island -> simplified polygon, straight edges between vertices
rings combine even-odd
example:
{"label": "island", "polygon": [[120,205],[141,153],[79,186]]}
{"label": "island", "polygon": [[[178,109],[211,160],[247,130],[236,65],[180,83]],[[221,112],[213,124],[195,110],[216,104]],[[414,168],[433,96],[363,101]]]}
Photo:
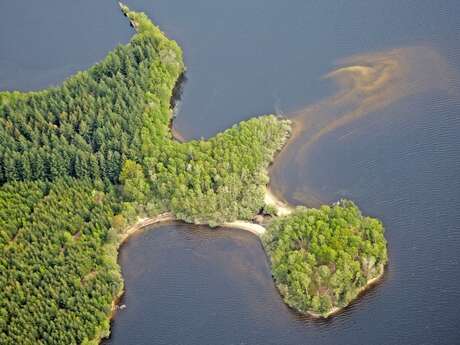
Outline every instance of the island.
{"label": "island", "polygon": [[69,78],[62,85],[35,92],[0,92],[0,344],[97,344],[110,334],[110,321],[123,290],[123,281],[117,259],[119,247],[130,234],[152,224],[173,220],[190,223],[241,228],[260,236],[271,262],[276,283],[287,304],[313,316],[325,317],[345,306],[363,289],[382,274],[387,257],[382,224],[377,220],[363,217],[355,205],[347,200],[318,210],[291,207],[277,200],[268,189],[268,167],[289,139],[292,123],[287,119],[272,115],[262,116],[244,121],[207,140],[177,141],[173,136],[171,126],[175,93],[185,71],[182,52],[177,43],[169,39],[142,13],[135,12],[119,4],[136,32],[129,44],[119,46],[98,64]]}

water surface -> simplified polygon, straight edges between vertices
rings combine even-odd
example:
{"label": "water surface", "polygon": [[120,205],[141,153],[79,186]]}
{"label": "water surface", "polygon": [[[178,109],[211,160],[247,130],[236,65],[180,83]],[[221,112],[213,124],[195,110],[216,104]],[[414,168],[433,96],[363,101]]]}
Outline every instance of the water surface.
{"label": "water surface", "polygon": [[[120,261],[126,281],[126,293],[120,303],[126,304],[126,308],[116,313],[112,337],[105,344],[251,344],[330,344],[331,337],[339,340],[339,335],[347,315],[353,315],[354,305],[347,309],[342,318],[336,318],[330,321],[314,321],[293,312],[282,302],[273,283],[263,249],[257,237],[241,230],[227,229],[212,230],[208,228],[181,224],[173,224],[147,229],[127,241],[120,254]],[[381,334],[373,334],[371,329],[361,329],[360,334],[377,343]],[[350,331],[345,337],[340,336],[340,343],[352,343],[355,335]],[[363,296],[363,303],[371,299],[374,291]],[[397,334],[386,339],[396,344]]]}
{"label": "water surface", "polygon": [[[458,74],[460,69],[460,3],[456,1],[308,1],[240,0],[230,1],[128,0],[128,6],[146,12],[183,47],[188,71],[180,111],[174,127],[186,138],[208,137],[238,121],[260,114],[276,112],[292,118],[296,124],[295,135],[272,169],[272,186],[280,196],[295,204],[315,205],[345,197],[355,200],[366,213],[384,219],[390,262],[384,281],[335,318],[320,322],[301,317],[285,306],[274,288],[264,253],[257,239],[249,234],[233,230],[215,231],[183,225],[170,225],[134,236],[122,249],[120,259],[126,281],[125,309],[118,312],[113,324],[113,336],[106,344],[278,344],[294,345],[303,344],[456,344],[460,342],[460,253],[460,111]],[[35,2],[20,0],[0,3],[3,18],[0,24],[0,88],[28,90],[57,84],[77,70],[86,68],[100,59],[118,43],[128,42],[131,32],[114,1],[68,1],[46,0]]]}

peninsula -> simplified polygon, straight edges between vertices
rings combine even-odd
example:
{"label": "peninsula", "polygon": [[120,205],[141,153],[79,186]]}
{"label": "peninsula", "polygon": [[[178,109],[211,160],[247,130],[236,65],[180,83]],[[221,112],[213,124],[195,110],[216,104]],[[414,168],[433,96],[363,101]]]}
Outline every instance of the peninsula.
{"label": "peninsula", "polygon": [[[0,92],[0,273],[0,344],[96,344],[110,333],[110,319],[115,301],[123,291],[123,282],[117,260],[118,247],[132,232],[158,222],[176,220],[190,223],[242,228],[260,236],[272,263],[273,275],[281,293],[289,305],[313,316],[325,317],[345,306],[369,283],[381,275],[387,259],[382,223],[374,219],[363,217],[355,205],[347,200],[317,210],[291,207],[280,202],[268,190],[268,168],[278,151],[282,149],[291,133],[291,121],[272,115],[262,116],[244,121],[209,139],[180,142],[174,139],[170,126],[172,117],[171,102],[177,82],[185,72],[181,48],[169,39],[142,13],[133,12],[120,3],[122,10],[136,31],[130,43],[116,48],[102,61],[86,71],[77,73],[59,86],[36,92]],[[262,214],[264,219],[257,224],[252,220]]]}

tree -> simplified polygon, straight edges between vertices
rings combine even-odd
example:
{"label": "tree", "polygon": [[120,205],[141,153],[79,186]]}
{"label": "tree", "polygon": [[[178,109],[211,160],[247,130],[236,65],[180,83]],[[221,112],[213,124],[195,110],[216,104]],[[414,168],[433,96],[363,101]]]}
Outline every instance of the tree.
{"label": "tree", "polygon": [[126,160],[123,166],[120,176],[120,181],[123,187],[123,195],[126,201],[132,202],[136,201],[141,203],[145,201],[149,191],[149,185],[146,180],[144,174],[142,166],[131,160]]}

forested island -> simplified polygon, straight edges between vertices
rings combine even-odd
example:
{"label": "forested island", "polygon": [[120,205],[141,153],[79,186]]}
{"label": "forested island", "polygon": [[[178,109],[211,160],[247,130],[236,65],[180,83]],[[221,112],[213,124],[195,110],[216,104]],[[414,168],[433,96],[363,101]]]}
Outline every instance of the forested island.
{"label": "forested island", "polygon": [[122,4],[122,10],[137,31],[130,43],[116,48],[102,61],[86,71],[77,73],[59,86],[36,92],[0,92],[0,344],[96,344],[109,334],[113,303],[123,291],[123,282],[117,262],[117,248],[131,231],[156,220],[173,219],[213,226],[239,221],[250,221],[259,213],[272,214],[272,220],[264,237],[264,243],[271,258],[275,280],[288,304],[302,311],[327,315],[329,310],[346,305],[367,282],[381,273],[386,260],[386,246],[381,223],[361,216],[355,205],[346,203],[319,210],[299,210],[284,215],[266,201],[268,178],[267,170],[276,153],[285,145],[291,130],[290,121],[273,115],[262,116],[242,122],[208,140],[197,140],[181,143],[175,140],[171,133],[173,91],[185,70],[181,48],[167,37],[143,14],[131,11]]}

